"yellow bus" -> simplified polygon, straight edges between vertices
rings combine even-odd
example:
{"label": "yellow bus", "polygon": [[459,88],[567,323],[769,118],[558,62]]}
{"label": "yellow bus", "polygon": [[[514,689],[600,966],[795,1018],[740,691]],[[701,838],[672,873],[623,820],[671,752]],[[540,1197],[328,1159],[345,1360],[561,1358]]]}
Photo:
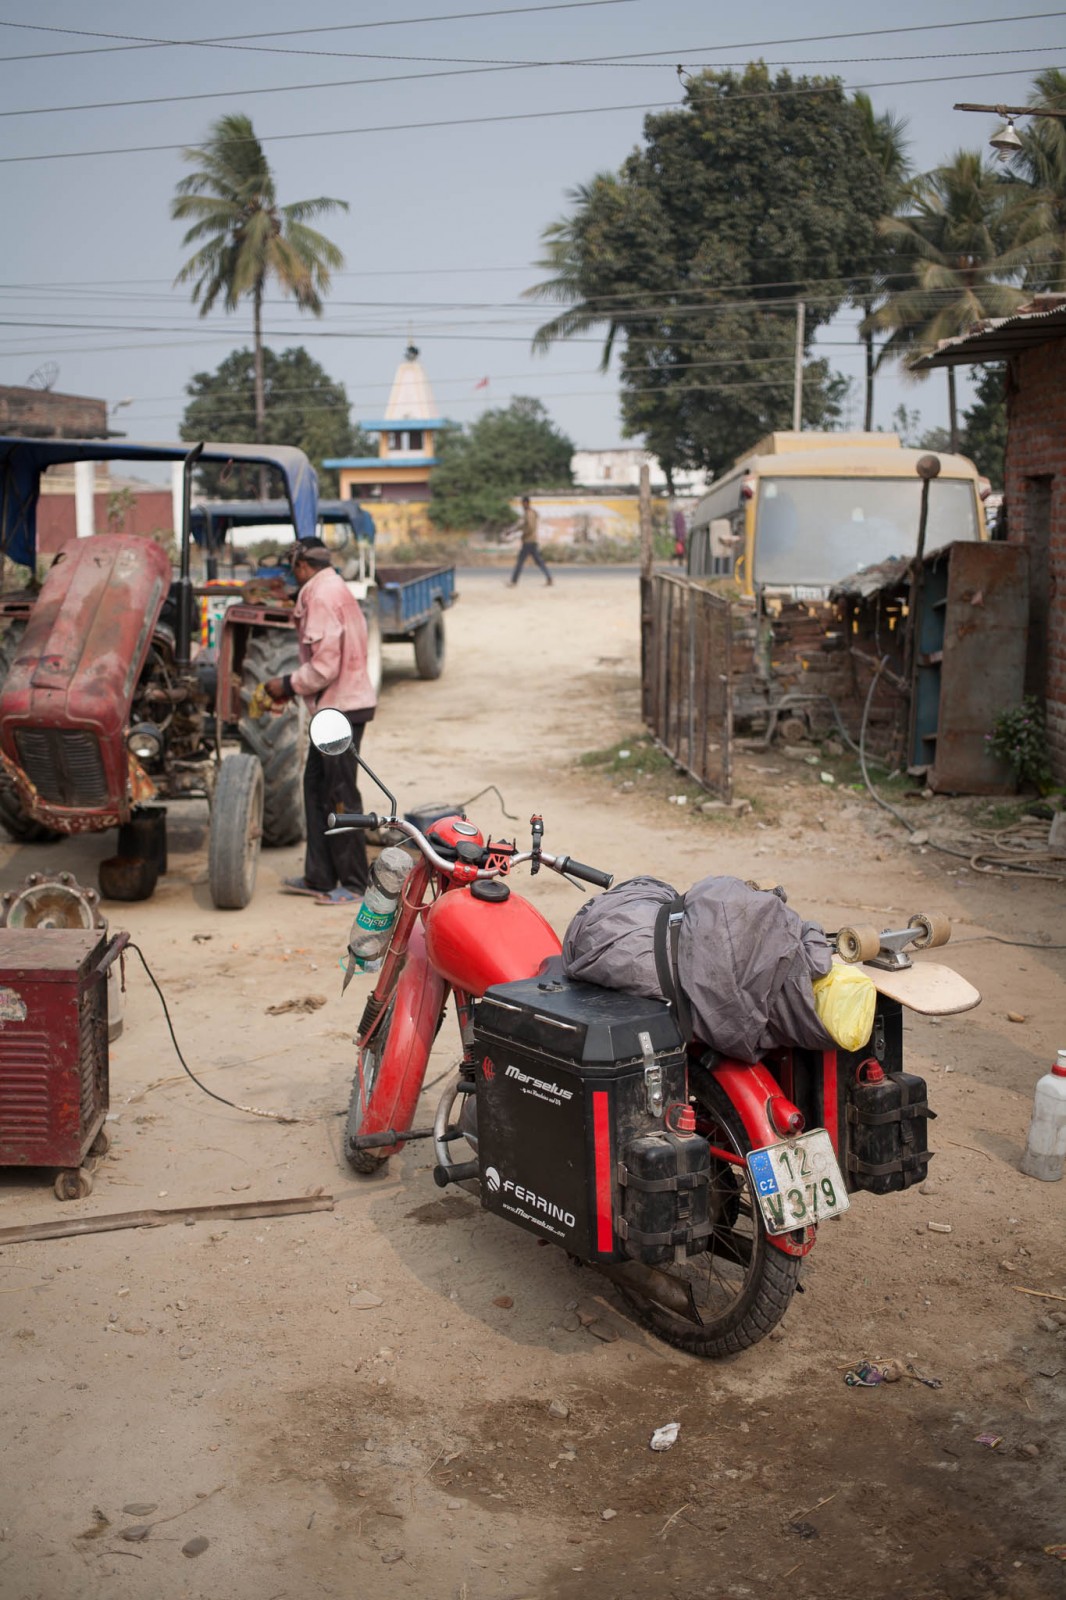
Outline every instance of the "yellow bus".
{"label": "yellow bus", "polygon": [[[769,434],[710,487],[693,514],[688,541],[688,573],[694,577],[733,577],[745,595],[775,595],[796,600],[824,600],[834,583],[893,557],[911,557],[917,547],[921,486],[915,463],[929,452],[903,448],[896,434],[778,433]],[[925,547],[928,552],[958,540],[987,539],[982,501],[990,486],[967,457],[940,453],[940,475],[931,482]]]}

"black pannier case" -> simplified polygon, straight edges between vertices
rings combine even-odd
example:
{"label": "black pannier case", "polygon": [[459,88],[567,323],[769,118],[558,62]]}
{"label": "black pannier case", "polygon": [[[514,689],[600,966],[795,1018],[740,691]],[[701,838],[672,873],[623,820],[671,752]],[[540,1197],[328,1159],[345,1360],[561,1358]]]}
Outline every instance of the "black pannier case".
{"label": "black pannier case", "polygon": [[[479,1060],[476,1083],[478,1146],[482,1205],[588,1261],[673,1259],[674,1250],[635,1239],[627,1246],[627,1217],[635,1216],[637,1235],[648,1233],[647,1218],[662,1220],[663,1205],[657,1181],[647,1210],[646,1188],[625,1186],[625,1166],[660,1177],[681,1172],[680,1196],[671,1193],[666,1231],[679,1220],[696,1235],[706,1234],[707,1182],[688,1174],[700,1164],[695,1147],[708,1151],[704,1139],[676,1140],[666,1134],[665,1110],[688,1105],[685,1052],[673,1015],[666,1003],[549,975],[491,987],[477,1008],[474,1030]],[[680,1159],[657,1147],[688,1145]]]}

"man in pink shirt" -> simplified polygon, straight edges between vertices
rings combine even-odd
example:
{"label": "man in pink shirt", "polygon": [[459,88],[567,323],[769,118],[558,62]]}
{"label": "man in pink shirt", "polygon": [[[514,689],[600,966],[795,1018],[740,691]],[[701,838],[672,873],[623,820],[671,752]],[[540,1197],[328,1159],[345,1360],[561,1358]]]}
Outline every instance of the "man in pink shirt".
{"label": "man in pink shirt", "polygon": [[356,759],[365,725],[374,716],[376,697],[367,672],[367,629],[362,609],[332,565],[328,549],[320,539],[306,539],[295,546],[292,569],[299,588],[295,614],[301,665],[291,674],[269,680],[265,687],[275,701],[301,696],[311,712],[329,705],[346,713],[354,735],[351,748],[345,755],[325,757],[310,744],[304,772],[304,792],[307,833],[304,876],[285,882],[289,888],[320,893],[335,901],[361,898],[369,877],[365,838],[361,830],[325,837],[326,817],[331,812],[363,812]]}

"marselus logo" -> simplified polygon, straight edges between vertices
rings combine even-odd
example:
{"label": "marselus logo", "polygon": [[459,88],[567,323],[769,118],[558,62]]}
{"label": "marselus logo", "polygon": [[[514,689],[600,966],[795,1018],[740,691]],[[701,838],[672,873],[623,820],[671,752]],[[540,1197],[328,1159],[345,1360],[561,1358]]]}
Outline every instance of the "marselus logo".
{"label": "marselus logo", "polygon": [[533,1092],[550,1095],[561,1100],[571,1100],[574,1092],[553,1082],[537,1078],[512,1064],[508,1064],[505,1073],[506,1077],[517,1081],[523,1088]]}

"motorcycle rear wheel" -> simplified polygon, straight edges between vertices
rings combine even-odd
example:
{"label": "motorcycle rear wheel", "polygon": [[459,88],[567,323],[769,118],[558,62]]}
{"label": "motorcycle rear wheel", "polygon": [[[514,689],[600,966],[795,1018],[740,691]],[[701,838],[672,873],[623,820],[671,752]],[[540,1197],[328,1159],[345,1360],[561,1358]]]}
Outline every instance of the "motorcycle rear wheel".
{"label": "motorcycle rear wheel", "polygon": [[359,1149],[354,1144],[355,1137],[362,1131],[371,1108],[381,1062],[386,1049],[395,1011],[395,993],[388,1003],[379,1023],[367,1044],[360,1049],[357,1067],[353,1081],[344,1135],[344,1154],[348,1163],[356,1173],[366,1176],[384,1173],[387,1168],[389,1157],[382,1157],[374,1149]]}
{"label": "motorcycle rear wheel", "polygon": [[[747,1168],[711,1158],[710,1217],[716,1224],[706,1251],[660,1270],[690,1287],[701,1320],[698,1324],[678,1316],[620,1283],[618,1287],[638,1319],[663,1341],[701,1357],[721,1357],[737,1354],[767,1336],[785,1314],[799,1279],[800,1259],[786,1255],[769,1243],[758,1209],[753,1200]],[[703,1069],[693,1069],[689,1082],[699,1130],[713,1143],[744,1156],[753,1148],[739,1115],[715,1081]]]}

